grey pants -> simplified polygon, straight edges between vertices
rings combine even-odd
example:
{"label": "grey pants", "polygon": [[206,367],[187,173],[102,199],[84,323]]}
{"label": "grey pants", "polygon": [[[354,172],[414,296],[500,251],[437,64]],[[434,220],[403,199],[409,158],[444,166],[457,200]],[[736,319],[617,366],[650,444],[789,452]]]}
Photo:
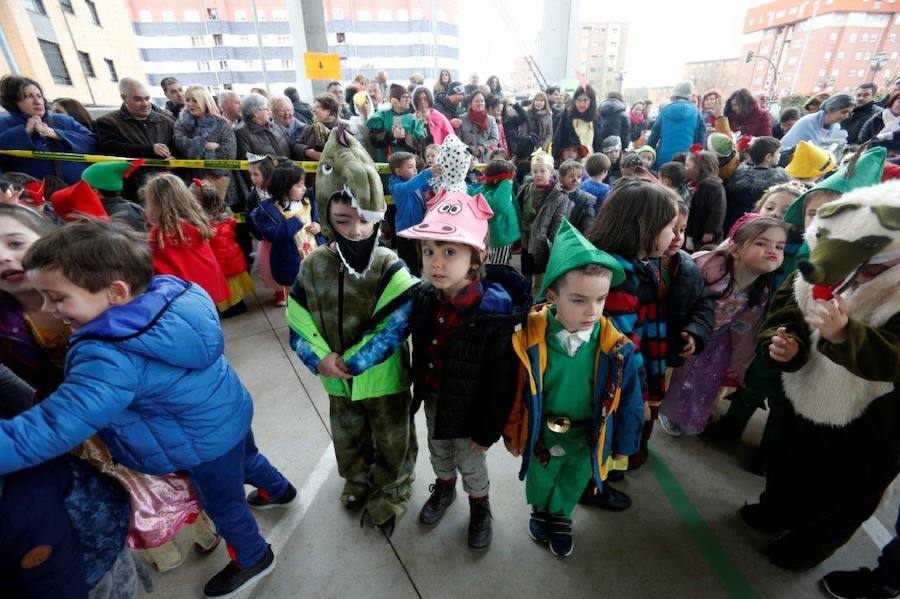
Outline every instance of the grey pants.
{"label": "grey pants", "polygon": [[436,475],[439,479],[446,480],[454,478],[459,473],[463,480],[463,488],[468,495],[477,498],[487,496],[489,491],[489,478],[486,462],[486,453],[473,449],[469,445],[471,439],[467,438],[449,439],[434,439],[434,428],[438,401],[436,395],[430,394],[424,401],[425,412],[428,432],[428,446],[430,454],[430,460]]}

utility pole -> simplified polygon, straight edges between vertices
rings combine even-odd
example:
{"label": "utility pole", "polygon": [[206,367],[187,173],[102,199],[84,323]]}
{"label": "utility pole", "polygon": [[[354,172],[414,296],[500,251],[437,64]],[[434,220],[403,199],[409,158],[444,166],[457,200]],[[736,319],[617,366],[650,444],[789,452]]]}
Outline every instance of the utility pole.
{"label": "utility pole", "polygon": [[259,28],[258,12],[257,9],[256,0],[251,0],[251,6],[254,22],[254,27],[257,39],[258,49],[261,62],[264,81],[264,86],[267,92],[271,94],[265,56],[263,52],[263,46],[262,37]]}

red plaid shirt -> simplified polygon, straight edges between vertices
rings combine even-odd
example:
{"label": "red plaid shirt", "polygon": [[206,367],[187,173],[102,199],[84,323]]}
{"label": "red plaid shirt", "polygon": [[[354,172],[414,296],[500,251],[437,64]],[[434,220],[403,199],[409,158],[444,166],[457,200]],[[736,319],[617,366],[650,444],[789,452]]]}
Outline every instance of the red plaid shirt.
{"label": "red plaid shirt", "polygon": [[453,332],[461,326],[473,308],[477,306],[483,294],[483,288],[481,280],[477,278],[452,298],[447,298],[442,291],[438,291],[441,302],[436,317],[436,321],[428,350],[428,358],[427,369],[424,375],[424,381],[433,392],[438,392],[440,388],[440,381],[443,364],[443,358],[444,350]]}

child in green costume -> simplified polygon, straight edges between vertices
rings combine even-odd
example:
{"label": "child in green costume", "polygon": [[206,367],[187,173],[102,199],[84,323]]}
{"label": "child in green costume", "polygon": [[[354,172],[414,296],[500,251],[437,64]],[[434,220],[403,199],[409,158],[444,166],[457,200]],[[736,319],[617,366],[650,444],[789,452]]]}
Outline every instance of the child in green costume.
{"label": "child in green costume", "polygon": [[535,305],[524,328],[513,336],[513,346],[520,360],[520,387],[503,435],[510,453],[524,457],[519,476],[526,480],[526,498],[532,509],[528,534],[537,542],[548,543],[552,554],[565,557],[573,552],[572,513],[589,480],[593,478],[599,490],[612,466],[621,467],[639,448],[644,420],[644,410],[634,346],[602,313],[608,290],[626,278],[619,262],[587,241],[567,220],[563,220],[553,245],[541,291],[550,303]]}
{"label": "child in green costume", "polygon": [[386,210],[381,182],[370,156],[344,128],[336,127],[331,133],[321,155],[317,171],[316,192],[324,232],[333,242],[315,249],[302,263],[288,302],[287,319],[292,331],[291,346],[306,366],[320,378],[329,396],[331,428],[339,472],[345,482],[340,500],[349,508],[363,507],[363,516],[390,535],[396,521],[409,506],[417,448],[414,425],[410,413],[411,394],[407,340],[412,302],[418,283],[394,252],[377,244],[378,226]]}

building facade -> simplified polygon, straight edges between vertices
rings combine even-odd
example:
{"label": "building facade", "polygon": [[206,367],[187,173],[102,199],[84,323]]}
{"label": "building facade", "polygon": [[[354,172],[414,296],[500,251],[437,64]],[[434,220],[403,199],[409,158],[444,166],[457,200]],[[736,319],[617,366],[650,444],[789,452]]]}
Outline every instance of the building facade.
{"label": "building facade", "polygon": [[328,52],[341,54],[343,79],[351,79],[360,73],[371,78],[377,71],[384,70],[389,80],[402,81],[417,73],[430,80],[437,79],[440,70],[447,69],[456,81],[459,77],[459,0],[324,0]]}
{"label": "building facade", "polygon": [[100,0],[0,0],[0,72],[17,73],[31,78],[40,83],[48,100],[65,97],[73,98],[87,105],[117,105],[121,102],[118,87],[118,78],[126,76],[143,77],[143,69],[132,34],[128,9],[123,3]]}
{"label": "building facade", "polygon": [[719,59],[688,62],[684,64],[682,80],[689,80],[693,82],[696,93],[701,94],[715,88],[727,96],[738,88],[737,82],[739,63],[739,58]]}
{"label": "building facade", "polygon": [[629,24],[620,22],[597,22],[595,23],[581,23],[577,51],[577,64],[580,71],[601,97],[611,91],[623,92],[624,68]]}
{"label": "building facade", "polygon": [[[165,76],[173,76],[183,83],[204,84],[212,90],[231,89],[243,94],[263,85],[267,76],[273,92],[297,81],[297,68],[303,56],[295,56],[287,0],[256,0],[256,20],[250,0],[129,0],[134,31],[149,84],[156,87]],[[348,80],[361,73],[371,77],[379,70],[385,70],[389,79],[405,80],[415,72],[434,79],[441,68],[448,68],[457,77],[459,60],[457,15],[458,1],[397,0],[393,2],[362,2],[358,0],[327,0],[324,4],[327,50],[341,55],[342,79]]]}
{"label": "building facade", "polygon": [[807,94],[822,91],[852,90],[864,82],[875,82],[881,90],[898,76],[900,44],[900,14],[897,0],[777,0],[749,9],[745,17],[738,77],[739,86],[776,95]]}

